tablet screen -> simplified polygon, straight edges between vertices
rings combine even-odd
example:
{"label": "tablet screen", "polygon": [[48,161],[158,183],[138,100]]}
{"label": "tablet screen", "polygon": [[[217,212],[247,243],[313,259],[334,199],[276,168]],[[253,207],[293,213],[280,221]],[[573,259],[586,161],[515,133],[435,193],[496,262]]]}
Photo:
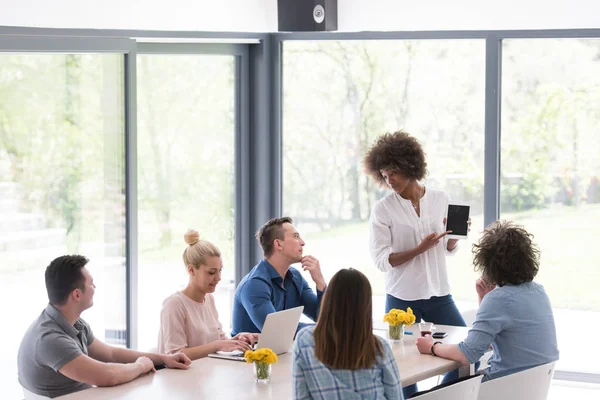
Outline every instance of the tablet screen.
{"label": "tablet screen", "polygon": [[467,236],[468,230],[469,206],[463,205],[456,205],[450,204],[448,207],[448,211],[446,229],[452,231],[451,235],[460,235]]}

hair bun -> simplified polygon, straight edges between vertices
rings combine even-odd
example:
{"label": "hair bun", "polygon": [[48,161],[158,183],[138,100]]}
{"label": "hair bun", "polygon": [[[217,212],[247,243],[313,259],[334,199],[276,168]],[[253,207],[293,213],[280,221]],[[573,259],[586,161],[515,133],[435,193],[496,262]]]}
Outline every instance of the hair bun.
{"label": "hair bun", "polygon": [[198,231],[197,231],[193,229],[188,229],[186,233],[184,235],[184,239],[187,244],[191,246],[192,245],[196,244],[200,239],[200,235],[199,235]]}

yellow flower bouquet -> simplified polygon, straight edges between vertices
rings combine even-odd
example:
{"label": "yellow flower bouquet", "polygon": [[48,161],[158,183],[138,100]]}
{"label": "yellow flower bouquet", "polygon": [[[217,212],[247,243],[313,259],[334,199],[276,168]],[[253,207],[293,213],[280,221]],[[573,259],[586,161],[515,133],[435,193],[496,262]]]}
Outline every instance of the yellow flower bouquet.
{"label": "yellow flower bouquet", "polygon": [[415,323],[416,318],[411,308],[409,306],[406,311],[398,309],[392,308],[388,313],[384,315],[383,321],[389,323],[389,336],[392,341],[402,341],[404,336],[404,330],[405,326],[409,326]]}
{"label": "yellow flower bouquet", "polygon": [[244,357],[247,363],[254,363],[254,374],[256,382],[266,383],[269,382],[271,373],[271,365],[278,362],[277,354],[269,348],[263,348],[256,350],[248,350],[244,353]]}

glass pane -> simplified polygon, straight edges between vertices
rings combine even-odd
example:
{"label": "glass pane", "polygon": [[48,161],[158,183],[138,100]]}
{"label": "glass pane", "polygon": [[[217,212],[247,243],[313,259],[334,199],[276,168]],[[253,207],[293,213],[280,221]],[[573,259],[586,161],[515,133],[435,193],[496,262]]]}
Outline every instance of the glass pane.
{"label": "glass pane", "polygon": [[540,39],[536,40],[506,40],[503,45],[501,179],[501,218],[517,221],[533,233],[542,251],[540,271],[536,280],[545,286],[554,307],[561,355],[558,369],[598,373],[596,361],[600,356],[598,346],[591,346],[582,353],[580,341],[573,340],[573,331],[569,328],[573,321],[586,321],[587,331],[594,332],[600,329],[600,299],[598,295],[600,255],[594,249],[600,232],[600,138],[598,131],[600,120],[600,58],[600,40],[560,39]]}
{"label": "glass pane", "polygon": [[[311,254],[320,259],[326,278],[330,278],[340,267],[351,267],[361,270],[369,277],[374,293],[374,318],[379,319],[384,313],[384,274],[374,267],[369,254],[368,220],[373,203],[390,192],[376,186],[363,172],[362,161],[365,153],[377,137],[386,132],[404,129],[420,139],[427,153],[429,174],[425,185],[445,190],[454,200],[470,204],[474,231],[471,238],[483,227],[484,71],[485,43],[479,40],[450,41],[367,41],[311,42],[293,41],[284,43],[283,188],[283,213],[293,217],[298,229],[306,241],[306,254]],[[461,243],[462,248],[456,256],[447,259],[456,300],[476,300],[469,239]]]}
{"label": "glass pane", "polygon": [[17,380],[17,352],[23,333],[48,303],[44,280],[45,267],[55,258],[65,254],[83,254],[91,260],[88,267],[97,286],[93,307],[81,315],[92,326],[95,336],[110,343],[124,345],[126,329],[124,154],[124,110],[123,55],[19,55],[1,54],[0,59],[0,303],[6,305],[18,302],[18,306],[3,307],[3,318],[15,329],[1,329],[0,334],[0,375],[4,377],[2,391],[5,398],[22,398],[22,392]]}
{"label": "glass pane", "polygon": [[230,322],[231,298],[234,288],[234,144],[235,133],[234,108],[235,100],[234,56],[181,55],[140,55],[137,60],[138,92],[138,160],[139,304],[139,349],[156,347],[163,299],[188,285],[188,276],[181,257],[186,245],[182,237],[188,228],[196,229],[202,238],[214,243],[223,253],[224,271],[215,295],[219,316],[227,333]]}

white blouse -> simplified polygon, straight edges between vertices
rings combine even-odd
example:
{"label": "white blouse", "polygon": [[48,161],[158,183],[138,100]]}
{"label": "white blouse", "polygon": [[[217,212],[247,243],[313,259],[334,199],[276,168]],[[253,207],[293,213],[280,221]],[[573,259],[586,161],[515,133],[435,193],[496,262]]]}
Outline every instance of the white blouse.
{"label": "white blouse", "polygon": [[438,234],[444,232],[443,220],[446,216],[449,198],[443,191],[427,188],[424,195],[420,201],[420,218],[417,214],[410,201],[393,192],[380,200],[373,207],[370,218],[370,251],[373,260],[378,269],[386,273],[385,281],[387,293],[399,299],[409,301],[424,299],[428,299],[433,296],[447,296],[450,292],[445,255],[455,253],[456,248],[451,252],[447,251],[447,236],[439,244],[403,264],[393,267],[389,262],[390,253],[404,252],[416,248],[426,236],[432,233]]}

